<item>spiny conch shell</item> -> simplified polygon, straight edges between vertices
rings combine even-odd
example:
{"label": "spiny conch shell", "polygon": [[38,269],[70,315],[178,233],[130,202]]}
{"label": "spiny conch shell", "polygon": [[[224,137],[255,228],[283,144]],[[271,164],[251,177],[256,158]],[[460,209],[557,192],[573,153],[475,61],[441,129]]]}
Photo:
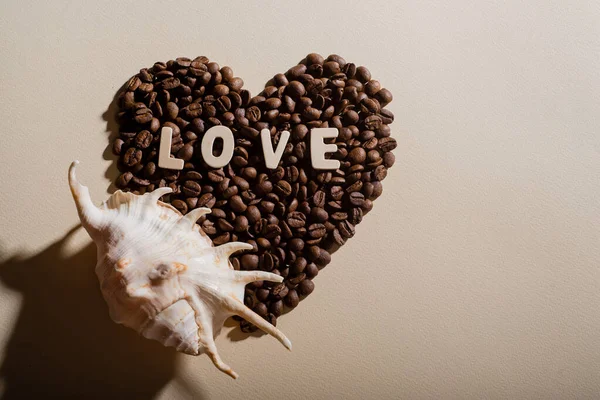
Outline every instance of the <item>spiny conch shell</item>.
{"label": "spiny conch shell", "polygon": [[118,191],[98,208],[93,204],[87,188],[77,181],[75,171],[78,161],[74,161],[69,168],[69,183],[81,222],[97,246],[97,264],[95,270],[100,282],[102,293],[108,305],[111,318],[116,322],[134,329],[147,338],[156,340],[181,352],[193,355],[207,353],[216,367],[234,378],[238,375],[220,359],[214,340],[228,317],[238,315],[276,338],[291,351],[291,342],[276,328],[244,305],[243,299],[245,284],[260,280],[282,282],[282,277],[272,273],[260,271],[235,271],[229,261],[229,256],[236,251],[253,249],[250,244],[234,242],[215,247],[196,223],[201,216],[211,212],[209,208],[196,208],[184,216],[173,207],[160,201],[160,197],[171,192],[171,188],[162,188],[140,195]]}

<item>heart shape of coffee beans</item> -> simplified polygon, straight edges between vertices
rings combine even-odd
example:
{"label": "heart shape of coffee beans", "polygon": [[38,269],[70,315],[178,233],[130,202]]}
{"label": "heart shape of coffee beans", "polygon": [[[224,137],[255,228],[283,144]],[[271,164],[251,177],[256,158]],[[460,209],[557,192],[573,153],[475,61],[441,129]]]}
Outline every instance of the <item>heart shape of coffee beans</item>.
{"label": "heart shape of coffee beans", "polygon": [[[390,124],[394,117],[385,107],[392,99],[391,93],[372,78],[368,69],[348,62],[338,55],[322,56],[312,53],[286,72],[275,75],[259,95],[252,97],[229,66],[222,67],[205,57],[179,58],[143,69],[126,84],[118,97],[120,134],[113,142],[113,153],[118,156],[118,168],[122,173],[116,180],[117,187],[139,193],[166,186],[173,188],[173,193],[164,199],[184,214],[197,207],[210,207],[213,213],[197,221],[217,246],[234,240],[250,243],[255,249],[230,258],[235,269],[271,271],[286,278],[282,284],[257,282],[246,286],[245,304],[274,325],[282,313],[297,306],[300,300],[314,290],[313,278],[332,259],[330,254],[354,235],[356,226],[373,206],[373,201],[382,194],[382,181],[393,164],[396,141],[390,137]],[[200,154],[200,145],[203,134],[214,125],[224,125],[232,130],[235,140],[234,156],[226,168],[214,169],[204,163]],[[314,170],[310,161],[309,133],[311,128],[336,127],[339,133],[338,137],[324,142],[337,144],[338,150],[330,157],[341,161],[336,171]],[[275,148],[283,130],[292,134],[277,169],[266,169],[259,131],[268,128]],[[158,168],[158,148],[162,126],[173,129],[171,154],[185,161],[183,171]],[[257,328],[240,319],[241,330],[251,332]],[[217,143],[214,154],[221,153]]]}

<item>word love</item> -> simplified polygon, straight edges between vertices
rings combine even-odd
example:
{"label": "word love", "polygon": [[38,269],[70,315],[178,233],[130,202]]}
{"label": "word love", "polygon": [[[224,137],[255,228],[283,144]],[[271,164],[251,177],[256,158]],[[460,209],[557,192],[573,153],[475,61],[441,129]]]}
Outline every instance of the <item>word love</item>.
{"label": "word love", "polygon": [[[225,166],[232,160],[235,144],[232,131],[227,127],[218,125],[207,130],[201,141],[201,154],[206,164],[214,168],[220,168]],[[323,138],[335,138],[339,135],[337,128],[312,128],[310,134],[311,163],[314,169],[323,170],[337,170],[340,166],[340,161],[325,158],[325,154],[337,151],[337,146],[333,144],[324,144]],[[276,149],[273,148],[269,129],[262,129],[260,133],[262,146],[266,167],[270,169],[276,169],[281,159],[290,135],[289,131],[283,131]],[[184,160],[170,157],[173,129],[169,127],[162,127],[161,134],[158,161],[158,166],[165,169],[182,170],[184,166]],[[223,148],[221,154],[217,156],[213,155],[214,143],[217,138],[223,139]]]}

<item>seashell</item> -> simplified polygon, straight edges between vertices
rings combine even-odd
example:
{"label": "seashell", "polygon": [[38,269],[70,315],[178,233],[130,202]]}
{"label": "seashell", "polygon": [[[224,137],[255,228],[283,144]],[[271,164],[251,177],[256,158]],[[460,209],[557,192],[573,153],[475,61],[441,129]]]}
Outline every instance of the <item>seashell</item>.
{"label": "seashell", "polygon": [[250,244],[234,242],[216,247],[195,222],[203,215],[211,212],[209,208],[196,208],[184,216],[171,205],[159,201],[160,197],[171,192],[171,188],[160,188],[142,195],[117,191],[98,208],[93,204],[87,188],[77,181],[75,171],[78,161],[74,161],[69,168],[69,183],[81,222],[97,246],[97,263],[95,268],[104,298],[108,305],[110,317],[116,322],[134,329],[146,338],[153,339],[186,354],[195,355],[206,353],[217,368],[234,378],[238,376],[219,356],[214,339],[219,334],[226,319],[237,314],[279,340],[290,351],[291,343],[283,333],[244,305],[243,298],[246,284],[257,281],[283,282],[282,276],[262,271],[235,271],[228,258],[236,251],[253,249]]}

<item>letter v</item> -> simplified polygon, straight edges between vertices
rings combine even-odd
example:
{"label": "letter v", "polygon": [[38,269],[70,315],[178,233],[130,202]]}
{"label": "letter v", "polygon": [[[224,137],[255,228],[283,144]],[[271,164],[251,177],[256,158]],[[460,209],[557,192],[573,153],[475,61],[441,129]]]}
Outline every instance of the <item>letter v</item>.
{"label": "letter v", "polygon": [[261,139],[263,151],[265,162],[266,167],[270,169],[276,169],[285,149],[290,136],[290,133],[287,131],[283,131],[275,151],[273,151],[273,147],[272,145],[270,131],[266,128],[261,130]]}

